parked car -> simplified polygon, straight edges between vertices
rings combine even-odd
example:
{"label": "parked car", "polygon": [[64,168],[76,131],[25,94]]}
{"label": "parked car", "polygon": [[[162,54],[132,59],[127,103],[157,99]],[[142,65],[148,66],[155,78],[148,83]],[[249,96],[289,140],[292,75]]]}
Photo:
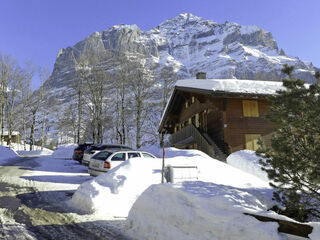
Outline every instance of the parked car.
{"label": "parked car", "polygon": [[124,145],[116,144],[101,144],[99,145],[93,145],[88,148],[84,151],[83,159],[82,160],[82,164],[87,165],[89,165],[90,160],[94,153],[105,150],[117,151],[118,150],[131,150],[133,149],[129,147]]}
{"label": "parked car", "polygon": [[93,144],[91,143],[86,143],[82,144],[79,144],[78,147],[75,148],[73,154],[72,158],[80,163],[81,163],[82,159],[83,159],[84,151]]}
{"label": "parked car", "polygon": [[108,172],[111,169],[119,165],[123,162],[131,158],[139,157],[146,158],[156,158],[155,156],[150,153],[142,151],[130,151],[126,150],[128,151],[101,151],[93,155],[91,158],[88,169],[88,173],[92,176],[97,176],[104,173]]}

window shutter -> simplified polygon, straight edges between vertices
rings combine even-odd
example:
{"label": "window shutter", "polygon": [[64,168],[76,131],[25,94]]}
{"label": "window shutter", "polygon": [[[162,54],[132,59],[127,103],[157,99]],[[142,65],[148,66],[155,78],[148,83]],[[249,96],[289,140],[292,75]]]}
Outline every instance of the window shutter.
{"label": "window shutter", "polygon": [[258,101],[254,100],[244,100],[242,101],[243,105],[243,116],[246,117],[259,117],[259,114]]}
{"label": "window shutter", "polygon": [[261,138],[261,135],[259,134],[245,134],[246,148],[247,149],[255,151],[259,148],[258,141],[259,138]]}

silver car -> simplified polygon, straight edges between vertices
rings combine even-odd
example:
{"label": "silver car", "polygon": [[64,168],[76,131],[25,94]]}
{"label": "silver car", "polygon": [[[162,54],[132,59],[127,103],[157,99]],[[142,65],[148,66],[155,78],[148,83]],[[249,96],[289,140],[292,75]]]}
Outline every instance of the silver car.
{"label": "silver car", "polygon": [[116,144],[102,144],[98,145],[93,145],[86,149],[84,152],[83,158],[81,163],[84,165],[89,165],[90,160],[91,158],[94,154],[103,150],[119,151],[120,150],[133,150],[129,147],[124,145]]}
{"label": "silver car", "polygon": [[97,176],[104,173],[108,172],[111,169],[119,165],[123,162],[131,158],[139,157],[146,158],[156,158],[155,156],[147,152],[141,151],[115,151],[117,152],[109,151],[101,151],[92,156],[90,162],[89,161],[88,173],[92,176]]}

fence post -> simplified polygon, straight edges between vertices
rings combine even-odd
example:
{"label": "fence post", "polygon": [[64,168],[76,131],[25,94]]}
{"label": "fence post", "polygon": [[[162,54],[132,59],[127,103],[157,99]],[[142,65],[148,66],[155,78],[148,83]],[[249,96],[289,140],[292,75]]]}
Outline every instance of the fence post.
{"label": "fence post", "polygon": [[164,183],[164,177],[165,163],[165,149],[163,146],[163,153],[162,166],[161,179],[161,183]]}
{"label": "fence post", "polygon": [[169,181],[170,183],[174,183],[174,170],[173,166],[169,165],[168,168]]}

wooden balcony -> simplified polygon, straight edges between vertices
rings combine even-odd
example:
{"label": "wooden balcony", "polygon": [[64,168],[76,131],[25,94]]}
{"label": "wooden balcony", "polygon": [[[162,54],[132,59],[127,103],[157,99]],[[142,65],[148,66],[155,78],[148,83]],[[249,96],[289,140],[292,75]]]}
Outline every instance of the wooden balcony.
{"label": "wooden balcony", "polygon": [[179,131],[171,135],[170,139],[170,143],[171,145],[179,148],[183,148],[189,145],[196,143],[198,147],[198,150],[200,150],[204,152],[210,156],[210,157],[214,157],[215,155],[214,148],[193,124],[192,124],[183,128]]}

